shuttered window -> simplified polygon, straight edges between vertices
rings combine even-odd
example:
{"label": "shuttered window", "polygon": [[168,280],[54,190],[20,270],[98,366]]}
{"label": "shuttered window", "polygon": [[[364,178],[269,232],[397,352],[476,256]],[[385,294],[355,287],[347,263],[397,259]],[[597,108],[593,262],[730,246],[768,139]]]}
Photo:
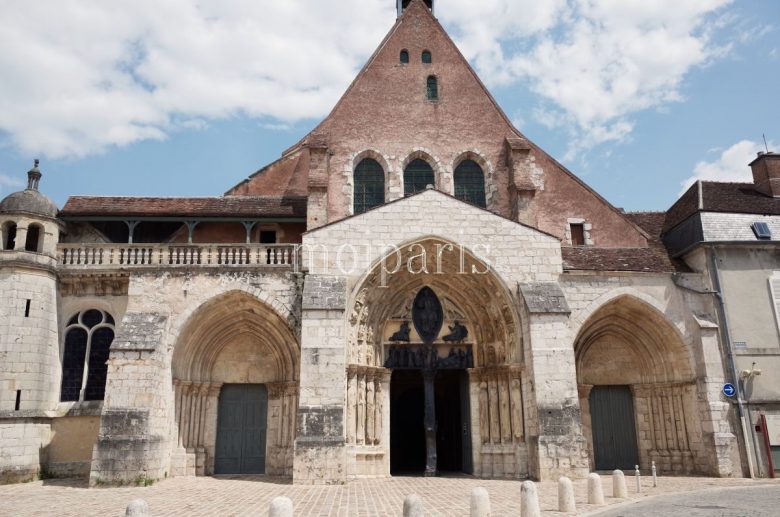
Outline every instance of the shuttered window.
{"label": "shuttered window", "polygon": [[384,179],[384,172],[380,164],[375,160],[368,158],[361,161],[356,168],[354,174],[354,214],[361,214],[368,210],[384,203],[385,188]]}
{"label": "shuttered window", "polygon": [[776,322],[778,326],[778,331],[780,331],[780,271],[776,271],[773,275],[769,280],[770,286],[770,290],[774,307],[775,312]]}

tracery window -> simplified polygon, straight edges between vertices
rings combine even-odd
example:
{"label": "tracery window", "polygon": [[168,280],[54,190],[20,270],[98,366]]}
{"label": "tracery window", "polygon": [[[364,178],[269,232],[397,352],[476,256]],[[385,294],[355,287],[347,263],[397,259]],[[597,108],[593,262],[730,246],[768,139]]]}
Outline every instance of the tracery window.
{"label": "tracery window", "polygon": [[62,362],[62,379],[60,400],[63,402],[100,400],[104,398],[109,350],[115,334],[115,323],[113,317],[108,313],[94,308],[75,314],[69,321],[66,328]]}
{"label": "tracery window", "polygon": [[359,214],[384,203],[385,189],[384,171],[379,163],[375,159],[367,158],[361,161],[355,169],[354,176],[354,214]]}
{"label": "tracery window", "polygon": [[409,62],[409,52],[405,49],[400,52],[400,63],[404,64],[408,64]]}
{"label": "tracery window", "polygon": [[455,197],[459,199],[484,208],[486,207],[485,183],[483,170],[477,163],[472,160],[463,160],[456,168],[454,172]]}
{"label": "tracery window", "polygon": [[438,87],[437,78],[434,76],[429,76],[427,79],[427,99],[433,101],[438,100],[439,96],[438,95]]}
{"label": "tracery window", "polygon": [[435,185],[434,173],[432,167],[424,160],[418,158],[409,163],[404,171],[404,195],[407,196],[425,190],[428,185]]}

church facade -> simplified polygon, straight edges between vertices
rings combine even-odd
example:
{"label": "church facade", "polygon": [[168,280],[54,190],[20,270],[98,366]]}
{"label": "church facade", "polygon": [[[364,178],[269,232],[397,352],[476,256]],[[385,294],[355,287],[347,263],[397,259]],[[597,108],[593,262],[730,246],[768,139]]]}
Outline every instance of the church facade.
{"label": "church facade", "polygon": [[351,479],[409,473],[467,472],[477,476],[549,479],[637,465],[666,474],[743,475],[745,441],[735,407],[720,391],[731,375],[725,365],[718,308],[707,271],[670,253],[662,238],[667,213],[627,213],[617,209],[513,127],[434,16],[431,1],[399,1],[399,19],[328,117],[277,160],[217,198],[71,197],[61,210],[38,191],[39,166],[30,171],[29,188],[0,202],[0,316],[0,475],[6,482],[40,474],[89,476],[91,484],[128,483],[182,475],[265,474],[291,477],[295,483],[341,483]]}

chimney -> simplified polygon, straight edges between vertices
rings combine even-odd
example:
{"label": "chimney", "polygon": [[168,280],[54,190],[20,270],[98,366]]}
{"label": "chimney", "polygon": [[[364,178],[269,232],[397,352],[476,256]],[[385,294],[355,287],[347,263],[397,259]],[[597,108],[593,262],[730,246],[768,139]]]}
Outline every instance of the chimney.
{"label": "chimney", "polygon": [[757,158],[750,163],[752,171],[755,188],[760,192],[766,195],[774,197],[780,197],[780,154],[772,152],[759,152]]}

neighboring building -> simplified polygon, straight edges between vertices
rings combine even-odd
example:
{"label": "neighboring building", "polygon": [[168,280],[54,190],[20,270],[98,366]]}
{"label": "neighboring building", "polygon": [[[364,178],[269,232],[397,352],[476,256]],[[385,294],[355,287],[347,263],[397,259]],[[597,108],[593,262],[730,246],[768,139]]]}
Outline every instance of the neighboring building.
{"label": "neighboring building", "polygon": [[692,269],[707,274],[707,291],[720,293],[717,299],[722,300],[723,346],[726,368],[733,369],[731,377],[739,379],[735,384],[738,389],[737,399],[742,402],[744,418],[742,424],[749,450],[747,457],[752,464],[757,464],[755,474],[767,476],[771,467],[780,471],[780,240],[780,155],[773,153],[760,153],[751,164],[754,183],[740,183],[696,182],[671,208],[666,219],[664,240],[672,254],[683,259]]}
{"label": "neighboring building", "polygon": [[382,477],[398,472],[466,471],[478,476],[555,479],[560,475],[582,476],[591,470],[658,466],[661,473],[743,476],[739,419],[721,388],[730,375],[720,355],[717,297],[696,292],[711,290],[707,269],[670,257],[661,239],[667,217],[662,213],[624,214],[515,129],[432,14],[432,2],[399,1],[399,19],[329,116],[280,158],[217,198],[71,197],[60,211],[37,190],[40,172],[31,170],[29,188],[0,202],[0,466],[2,479],[20,479],[38,474],[89,476],[92,483],[124,483],[169,476],[261,472],[292,477],[295,483],[338,483],[359,477]]}

